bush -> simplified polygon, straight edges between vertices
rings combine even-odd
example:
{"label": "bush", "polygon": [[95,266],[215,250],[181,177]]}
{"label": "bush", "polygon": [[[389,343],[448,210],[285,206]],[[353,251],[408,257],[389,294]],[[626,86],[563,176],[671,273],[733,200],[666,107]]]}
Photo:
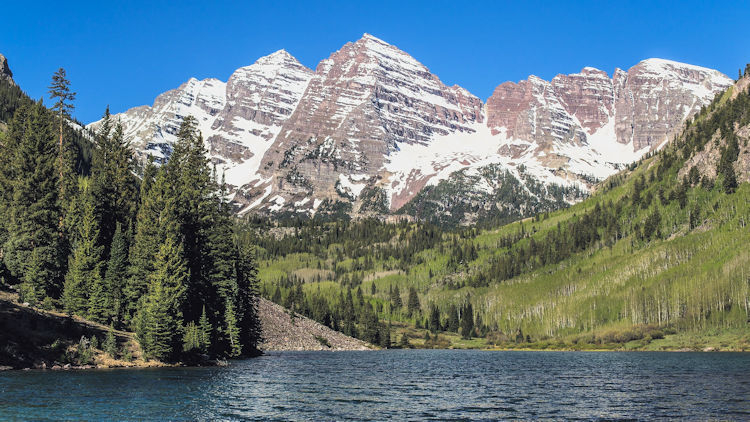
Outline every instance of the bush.
{"label": "bush", "polygon": [[315,335],[315,339],[323,346],[329,348],[331,348],[331,344],[330,343],[326,338],[321,336]]}

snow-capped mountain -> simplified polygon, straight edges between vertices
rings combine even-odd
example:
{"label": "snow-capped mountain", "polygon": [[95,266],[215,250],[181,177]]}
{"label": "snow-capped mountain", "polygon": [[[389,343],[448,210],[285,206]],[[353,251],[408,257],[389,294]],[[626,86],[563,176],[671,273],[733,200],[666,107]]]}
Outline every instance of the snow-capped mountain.
{"label": "snow-capped mountain", "polygon": [[733,82],[719,71],[660,59],[646,59],[626,71],[617,68],[611,77],[604,71],[588,67],[576,74],[557,76],[549,82],[534,76],[518,83],[506,82],[498,86],[486,103],[459,86],[448,87],[412,56],[367,33],[360,40],[345,45],[311,71],[283,49],[234,72],[226,84],[216,79],[192,80],[157,97],[152,106],[140,106],[117,115],[140,154],[168,158],[178,125],[186,115],[196,116],[213,161],[221,165],[240,211],[307,213],[340,211],[357,213],[397,211],[427,188],[451,179],[452,174],[484,181],[476,190],[497,191],[502,180],[489,181],[478,174],[493,174],[522,181],[587,190],[592,182],[614,173],[617,169],[665,143],[685,120]]}

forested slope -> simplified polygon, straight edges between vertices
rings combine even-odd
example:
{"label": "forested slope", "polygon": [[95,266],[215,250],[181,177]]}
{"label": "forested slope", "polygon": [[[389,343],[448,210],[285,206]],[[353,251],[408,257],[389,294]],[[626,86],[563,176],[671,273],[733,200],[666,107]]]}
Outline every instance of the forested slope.
{"label": "forested slope", "polygon": [[[745,348],[750,344],[748,321],[750,314],[750,232],[746,227],[750,216],[750,99],[747,74],[686,124],[682,132],[662,149],[600,184],[595,194],[575,206],[490,230],[466,229],[448,232],[422,223],[386,224],[370,220],[332,223],[300,222],[293,228],[256,221],[247,224],[245,237],[261,244],[261,291],[269,298],[292,307],[328,325],[375,342],[372,314],[378,314],[380,328],[397,325],[420,345],[427,329],[451,338],[456,347],[533,342],[538,347],[578,344],[649,347],[649,343],[676,346],[658,338],[734,333],[726,348]],[[456,332],[467,338],[482,336],[485,340],[460,340]]]}
{"label": "forested slope", "polygon": [[203,140],[192,117],[184,118],[170,162],[158,168],[153,165],[139,170],[120,124],[111,120],[107,109],[99,132],[83,131],[70,118],[75,96],[63,68],[53,76],[50,88],[51,109],[40,101],[32,101],[18,87],[0,79],[0,119],[8,122],[0,131],[0,287],[18,291],[20,302],[46,310],[62,311],[109,327],[135,332],[145,359],[172,362],[193,360],[199,356],[228,357],[257,354],[260,337],[253,245],[239,245],[235,233],[235,224],[220,181],[209,164]]}

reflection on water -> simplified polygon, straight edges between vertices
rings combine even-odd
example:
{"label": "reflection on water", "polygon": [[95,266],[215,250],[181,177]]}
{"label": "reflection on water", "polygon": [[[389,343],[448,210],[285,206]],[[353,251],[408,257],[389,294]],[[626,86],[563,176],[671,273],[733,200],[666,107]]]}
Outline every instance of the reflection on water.
{"label": "reflection on water", "polygon": [[447,351],[295,352],[274,353],[219,368],[183,368],[65,372],[36,371],[0,373],[0,419],[101,419],[206,420],[229,419],[289,420],[480,419],[591,418],[750,419],[750,354],[648,353],[489,352]]}

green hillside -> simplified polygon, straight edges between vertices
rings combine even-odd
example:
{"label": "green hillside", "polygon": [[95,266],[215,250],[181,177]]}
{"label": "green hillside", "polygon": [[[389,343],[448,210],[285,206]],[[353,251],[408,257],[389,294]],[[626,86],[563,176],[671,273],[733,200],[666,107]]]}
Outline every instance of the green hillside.
{"label": "green hillside", "polygon": [[256,220],[245,225],[245,240],[259,244],[261,290],[265,296],[338,329],[381,344],[405,340],[416,346],[574,348],[691,348],[750,349],[750,230],[746,227],[750,217],[750,150],[750,99],[747,75],[687,123],[681,133],[663,148],[600,184],[592,197],[572,207],[491,229],[466,228],[448,231],[422,223],[387,224],[369,220],[332,223],[304,221],[285,226]]}

